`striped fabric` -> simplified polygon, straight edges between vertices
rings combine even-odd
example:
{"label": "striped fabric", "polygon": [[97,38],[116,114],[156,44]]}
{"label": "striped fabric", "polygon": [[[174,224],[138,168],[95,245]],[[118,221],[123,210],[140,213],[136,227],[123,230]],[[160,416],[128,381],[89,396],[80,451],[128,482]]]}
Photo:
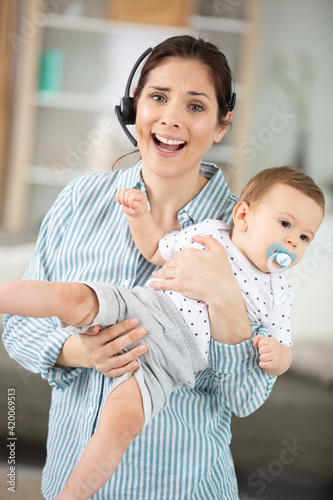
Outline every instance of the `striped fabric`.
{"label": "striped fabric", "polygon": [[[154,418],[152,422],[132,444],[112,478],[92,499],[97,500],[209,500],[217,499],[234,500],[238,498],[237,487],[233,463],[229,449],[231,412],[243,417],[256,410],[265,400],[270,392],[275,379],[264,375],[258,365],[256,351],[249,340],[235,346],[219,344],[212,339],[210,356],[211,368],[197,374],[195,389],[182,389],[172,394],[169,407]],[[140,163],[131,169],[85,176],[75,180],[61,193],[43,222],[35,251],[24,278],[33,279],[70,281],[77,280],[110,282],[130,288],[143,284],[155,268],[141,257],[134,244],[122,209],[114,200],[118,188],[134,187],[144,190]],[[105,401],[112,381],[95,370],[80,368],[54,368],[54,364],[68,333],[61,329],[55,319],[34,319],[6,316],[3,341],[11,357],[33,372],[39,372],[53,387],[49,423],[46,464],[43,471],[42,490],[45,499],[50,500],[60,491],[97,426],[100,410]],[[236,198],[230,193],[221,171],[211,164],[202,163],[201,173],[210,180],[198,196],[179,212],[181,227],[209,218],[218,218],[230,222]],[[94,482],[93,476],[87,479]]]}

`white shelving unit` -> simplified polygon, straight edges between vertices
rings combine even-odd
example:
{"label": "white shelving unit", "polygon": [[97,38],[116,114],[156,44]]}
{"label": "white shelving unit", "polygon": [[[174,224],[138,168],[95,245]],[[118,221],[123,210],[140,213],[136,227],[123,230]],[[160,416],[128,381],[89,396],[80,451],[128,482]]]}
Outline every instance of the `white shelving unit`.
{"label": "white shelving unit", "polygon": [[[26,146],[26,154],[20,157],[20,170],[25,183],[21,188],[22,193],[20,207],[16,207],[13,214],[11,203],[7,203],[7,227],[11,230],[17,230],[23,226],[37,228],[50,205],[62,188],[71,180],[77,176],[110,168],[112,160],[133,149],[116,122],[113,110],[123,93],[127,78],[134,61],[149,46],[153,46],[169,36],[182,33],[200,34],[215,43],[226,53],[232,68],[238,67],[235,57],[240,36],[251,32],[251,24],[243,19],[205,17],[200,15],[190,17],[189,26],[184,28],[146,24],[123,23],[100,18],[59,15],[51,15],[47,22],[34,41],[34,50],[30,50],[28,60],[31,79],[30,94],[26,91],[25,112],[31,127],[29,131],[32,140]],[[58,48],[64,55],[62,87],[58,92],[38,91],[38,76],[39,57],[41,52]],[[222,165],[232,161],[233,148],[227,136],[222,146],[215,146],[208,152],[207,159]],[[245,89],[237,84],[237,100],[245,94]],[[20,129],[13,141],[19,144],[24,131]],[[34,8],[38,10],[39,0],[29,0]],[[107,133],[100,125],[107,123]],[[15,196],[15,186],[11,185],[11,191]]]}
{"label": "white shelving unit", "polygon": [[247,34],[251,31],[252,27],[251,23],[245,20],[241,19],[226,18],[222,18],[210,16],[203,16],[200,15],[196,16],[191,16],[191,25],[194,30],[221,33],[225,33],[242,35]]}
{"label": "white shelving unit", "polygon": [[31,97],[31,103],[36,107],[52,109],[60,109],[70,111],[99,112],[104,113],[106,106],[110,105],[110,100],[102,96],[71,92],[59,92],[38,91]]}

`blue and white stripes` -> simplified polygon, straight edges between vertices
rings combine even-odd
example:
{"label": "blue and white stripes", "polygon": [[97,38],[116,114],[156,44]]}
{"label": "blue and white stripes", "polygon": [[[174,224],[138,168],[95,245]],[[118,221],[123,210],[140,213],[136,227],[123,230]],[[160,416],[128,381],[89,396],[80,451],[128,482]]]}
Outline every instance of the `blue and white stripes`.
{"label": "blue and white stripes", "polygon": [[[229,448],[231,412],[243,417],[252,412],[264,402],[274,384],[274,378],[265,376],[259,367],[256,352],[250,340],[235,346],[228,346],[211,341],[211,368],[197,374],[195,389],[182,389],[172,394],[169,407],[156,416],[129,448],[111,480],[94,496],[93,500],[238,500],[236,479]],[[144,190],[140,163],[131,169],[91,175],[76,179],[59,196],[43,223],[35,251],[25,275],[25,279],[33,279],[70,281],[77,280],[110,282],[130,288],[142,284],[150,277],[154,267],[146,262],[135,247],[123,212],[115,200],[116,190],[126,187],[135,187]],[[55,319],[34,319],[6,316],[3,340],[10,355],[29,370],[40,373],[53,387],[47,448],[47,459],[43,474],[42,489],[45,500],[51,500],[58,493],[77,462],[82,451],[96,428],[100,411],[108,394],[111,381],[95,370],[81,368],[71,369],[54,368],[54,364],[68,333],[61,329]],[[202,163],[202,174],[210,180],[198,196],[177,214],[182,227],[208,219],[220,218],[229,223],[236,200],[229,190],[220,170],[210,164]]]}

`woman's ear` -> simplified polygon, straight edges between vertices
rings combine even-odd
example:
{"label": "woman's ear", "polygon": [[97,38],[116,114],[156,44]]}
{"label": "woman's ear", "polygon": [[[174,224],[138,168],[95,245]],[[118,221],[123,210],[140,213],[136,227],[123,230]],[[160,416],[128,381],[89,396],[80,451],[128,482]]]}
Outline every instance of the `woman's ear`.
{"label": "woman's ear", "polygon": [[223,127],[219,127],[216,135],[214,141],[215,143],[219,143],[224,136],[227,131],[229,125],[232,117],[233,112],[231,111],[230,111],[226,114],[225,118],[227,119],[227,124],[222,126]]}
{"label": "woman's ear", "polygon": [[241,231],[246,232],[248,227],[248,218],[250,210],[250,206],[245,201],[241,201],[236,204],[236,205],[233,211],[233,219],[234,225],[237,229]]}

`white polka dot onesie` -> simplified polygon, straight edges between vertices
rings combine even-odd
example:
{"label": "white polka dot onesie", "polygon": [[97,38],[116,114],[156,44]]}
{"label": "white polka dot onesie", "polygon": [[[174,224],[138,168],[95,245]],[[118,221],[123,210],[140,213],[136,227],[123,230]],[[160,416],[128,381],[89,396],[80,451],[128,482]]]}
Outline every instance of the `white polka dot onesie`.
{"label": "white polka dot onesie", "polygon": [[[195,243],[192,239],[195,235],[199,236],[210,235],[226,249],[233,273],[242,291],[247,312],[252,325],[261,325],[266,327],[269,336],[276,338],[279,342],[288,346],[292,345],[290,330],[290,310],[292,303],[293,293],[285,277],[277,273],[267,274],[255,268],[235,246],[230,239],[229,235],[230,229],[224,222],[216,220],[206,220],[200,223],[190,226],[182,230],[166,234],[159,243],[159,249],[163,258],[168,261],[174,253],[185,248],[193,248],[206,249],[202,245]],[[177,292],[165,291],[182,315],[195,338],[197,344],[204,358],[208,363],[208,347],[210,339],[210,329],[207,304],[187,298]]]}

